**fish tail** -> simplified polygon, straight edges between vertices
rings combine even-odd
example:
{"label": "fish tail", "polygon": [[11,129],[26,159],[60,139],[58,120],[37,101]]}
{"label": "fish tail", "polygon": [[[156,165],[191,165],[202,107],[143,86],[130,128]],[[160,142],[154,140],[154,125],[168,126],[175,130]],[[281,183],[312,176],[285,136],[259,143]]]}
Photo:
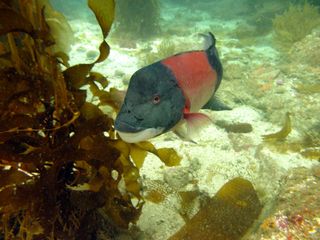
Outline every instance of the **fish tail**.
{"label": "fish tail", "polygon": [[217,90],[221,81],[223,73],[223,69],[222,65],[220,61],[218,52],[216,48],[216,39],[213,33],[209,32],[208,33],[204,35],[207,43],[206,49],[205,51],[207,54],[209,62],[214,70],[217,72],[218,78],[218,82],[216,86],[215,91]]}
{"label": "fish tail", "polygon": [[206,33],[208,34],[201,34],[204,38],[204,49],[207,50],[211,48],[215,48],[216,40],[215,36],[210,32]]}

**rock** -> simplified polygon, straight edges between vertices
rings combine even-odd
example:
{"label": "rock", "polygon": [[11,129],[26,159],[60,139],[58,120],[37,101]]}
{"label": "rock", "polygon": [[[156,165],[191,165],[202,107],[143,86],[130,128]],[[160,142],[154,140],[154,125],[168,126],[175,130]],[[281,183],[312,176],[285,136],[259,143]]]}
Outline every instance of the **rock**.
{"label": "rock", "polygon": [[252,240],[255,239],[302,239],[307,240],[320,239],[320,203],[319,199],[320,193],[320,178],[316,177],[319,173],[319,166],[316,166],[312,171],[309,169],[300,167],[291,170],[286,178],[273,209],[263,221],[257,232],[253,233],[248,239]]}
{"label": "rock", "polygon": [[289,59],[293,62],[297,63],[301,63],[302,58],[304,64],[308,64],[314,67],[318,67],[320,64],[320,31],[318,30],[307,36],[301,41],[298,42],[294,44],[289,53]]}
{"label": "rock", "polygon": [[98,57],[99,53],[98,51],[94,50],[90,50],[86,52],[86,58],[89,60],[94,60]]}
{"label": "rock", "polygon": [[165,182],[169,184],[173,189],[178,190],[182,188],[188,184],[190,182],[191,178],[191,177],[187,168],[178,167],[176,168],[170,168],[165,170],[164,174],[164,178]]}
{"label": "rock", "polygon": [[237,63],[227,63],[224,67],[224,79],[226,80],[243,79],[243,73],[247,71],[245,71],[245,66],[241,64]]}

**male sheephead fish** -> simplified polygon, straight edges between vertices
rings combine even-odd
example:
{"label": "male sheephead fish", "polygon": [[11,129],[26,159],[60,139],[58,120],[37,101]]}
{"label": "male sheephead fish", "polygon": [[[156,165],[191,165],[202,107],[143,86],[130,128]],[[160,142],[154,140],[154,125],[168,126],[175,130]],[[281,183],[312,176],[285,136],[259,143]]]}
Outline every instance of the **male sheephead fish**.
{"label": "male sheephead fish", "polygon": [[190,136],[194,132],[198,131],[199,127],[211,122],[209,118],[204,114],[196,112],[202,108],[209,108],[217,110],[229,109],[213,97],[221,82],[223,71],[221,63],[215,46],[216,40],[213,34],[209,33],[206,37],[207,41],[207,46],[205,50],[183,52],[154,63],[140,69],[133,74],[130,80],[128,89],[124,101],[115,121],[115,128],[123,140],[130,143],[144,141],[168,131],[172,130],[181,137],[188,140],[192,140]]}

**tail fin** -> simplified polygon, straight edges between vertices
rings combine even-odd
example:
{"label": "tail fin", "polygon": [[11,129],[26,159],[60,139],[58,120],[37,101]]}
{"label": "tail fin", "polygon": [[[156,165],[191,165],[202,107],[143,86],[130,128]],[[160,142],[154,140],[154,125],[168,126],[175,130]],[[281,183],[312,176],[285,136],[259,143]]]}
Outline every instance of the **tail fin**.
{"label": "tail fin", "polygon": [[210,32],[206,33],[208,34],[199,34],[204,37],[204,49],[206,50],[212,47],[215,47],[216,41],[216,39],[214,35]]}
{"label": "tail fin", "polygon": [[216,39],[214,35],[210,32],[207,33],[202,35],[206,37],[205,38],[207,45],[205,49],[205,51],[207,54],[209,62],[212,67],[217,73],[218,77],[218,81],[215,88],[215,92],[217,90],[220,84],[222,77],[223,73],[223,69],[222,65],[220,61],[218,52],[216,48]]}

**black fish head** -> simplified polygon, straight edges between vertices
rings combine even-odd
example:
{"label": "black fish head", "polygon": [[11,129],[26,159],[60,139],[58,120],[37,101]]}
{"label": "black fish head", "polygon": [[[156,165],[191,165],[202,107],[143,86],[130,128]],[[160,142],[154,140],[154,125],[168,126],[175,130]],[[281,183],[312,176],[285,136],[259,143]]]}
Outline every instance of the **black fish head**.
{"label": "black fish head", "polygon": [[115,128],[123,140],[127,142],[138,142],[146,140],[158,135],[169,130],[179,122],[183,116],[183,111],[185,104],[185,99],[181,90],[174,76],[169,69],[159,62],[158,62],[141,69],[134,73],[130,80],[129,86],[122,106],[115,121]]}

